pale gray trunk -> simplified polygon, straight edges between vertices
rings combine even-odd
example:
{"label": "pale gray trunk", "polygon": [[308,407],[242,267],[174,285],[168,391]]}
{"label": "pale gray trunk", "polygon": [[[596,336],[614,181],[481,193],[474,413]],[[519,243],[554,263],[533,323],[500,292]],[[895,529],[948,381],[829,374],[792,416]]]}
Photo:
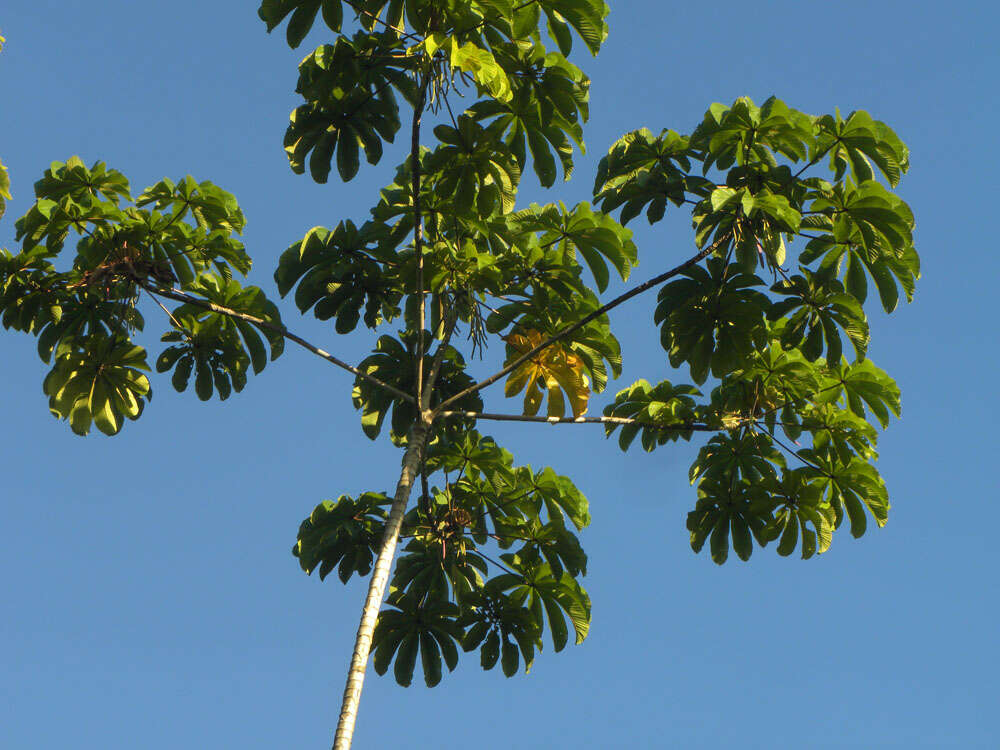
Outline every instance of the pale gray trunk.
{"label": "pale gray trunk", "polygon": [[414,427],[403,460],[402,470],[388,518],[377,559],[375,563],[356,639],[334,742],[333,750],[348,750],[351,745],[374,630],[390,572],[401,526],[413,484],[417,475],[429,425],[421,418]]}

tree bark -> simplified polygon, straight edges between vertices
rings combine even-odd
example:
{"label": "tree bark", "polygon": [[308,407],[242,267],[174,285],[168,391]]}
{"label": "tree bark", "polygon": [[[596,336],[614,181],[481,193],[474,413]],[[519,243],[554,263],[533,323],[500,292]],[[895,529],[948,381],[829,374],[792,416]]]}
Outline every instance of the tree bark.
{"label": "tree bark", "polygon": [[388,580],[403,518],[421,460],[430,423],[421,418],[414,426],[403,460],[403,466],[371,579],[355,643],[333,746],[333,750],[348,750],[351,745],[374,630]]}

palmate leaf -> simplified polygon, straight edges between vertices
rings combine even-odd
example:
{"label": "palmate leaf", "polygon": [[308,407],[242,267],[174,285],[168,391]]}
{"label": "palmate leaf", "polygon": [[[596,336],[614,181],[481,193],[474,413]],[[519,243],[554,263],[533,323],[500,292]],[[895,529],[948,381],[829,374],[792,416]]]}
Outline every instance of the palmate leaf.
{"label": "palmate leaf", "polygon": [[751,556],[753,539],[762,547],[778,539],[777,552],[787,557],[799,546],[803,560],[829,549],[835,525],[835,512],[832,506],[822,498],[822,488],[801,469],[783,471],[781,476],[770,475],[758,480],[706,476],[699,484],[697,507],[687,516],[693,551],[699,552],[708,539],[713,561],[720,565],[727,561],[730,544],[743,561]]}
{"label": "palmate leaf", "polygon": [[783,471],[781,478],[770,477],[761,484],[761,490],[767,493],[775,509],[773,519],[768,526],[767,533],[771,538],[778,540],[777,551],[779,555],[788,556],[799,547],[802,559],[808,559],[817,553],[821,554],[829,548],[835,526],[835,512],[832,506],[823,499],[822,487],[816,482],[811,480],[812,474],[804,468]]}
{"label": "palmate leaf", "polygon": [[292,14],[285,34],[290,47],[297,48],[310,30],[318,13],[322,10],[322,18],[328,28],[336,32],[341,30],[343,18],[342,0],[263,0],[258,10],[258,15],[267,25],[268,34],[281,23],[290,14]]}
{"label": "palmate leaf", "polygon": [[[194,281],[202,271],[213,269],[226,278],[231,277],[233,270],[245,276],[252,266],[243,244],[234,235],[242,234],[246,221],[234,195],[208,181],[199,182],[189,175],[176,182],[165,179],[145,190],[136,200],[137,207],[152,206],[153,213],[142,213],[143,225],[137,226],[135,232],[146,231],[145,239],[136,238],[135,243],[149,248],[152,262],[171,268],[175,277],[184,285]],[[165,215],[159,215],[160,211],[170,211]]]}
{"label": "palmate leaf", "polygon": [[572,575],[565,571],[559,576],[555,576],[549,565],[532,560],[525,560],[514,554],[502,554],[502,559],[515,573],[502,574],[487,582],[487,590],[493,592],[504,592],[515,606],[523,606],[530,612],[540,634],[547,624],[556,651],[560,651],[566,644],[568,631],[565,618],[568,617],[574,631],[577,645],[582,643],[588,635],[591,616],[591,605],[589,596]]}
{"label": "palmate leaf", "polygon": [[542,647],[540,626],[530,610],[499,590],[493,578],[486,588],[468,601],[468,605],[462,612],[460,623],[467,629],[462,642],[463,649],[467,652],[480,648],[480,663],[484,670],[493,669],[499,661],[505,676],[512,677],[519,667],[519,652],[527,672],[531,668],[536,650]]}
{"label": "palmate leaf", "polygon": [[797,440],[802,431],[796,428],[797,406],[808,402],[835,385],[827,375],[822,359],[811,364],[797,349],[785,350],[779,344],[784,321],[779,321],[769,330],[770,342],[767,347],[754,353],[742,367],[725,376],[719,386],[712,390],[710,410],[705,414],[706,420],[721,426],[735,427],[748,421],[762,422],[773,435],[779,419],[786,434],[791,440]]}
{"label": "palmate leaf", "polygon": [[[440,470],[459,473],[442,491],[435,490],[429,503],[423,502],[404,518],[404,529],[422,544],[433,550],[433,565],[427,565],[427,575],[442,582],[438,585],[463,595],[479,584],[470,579],[467,564],[476,564],[479,547],[493,538],[503,550],[517,545],[519,558],[547,562],[557,577],[565,570],[574,576],[585,574],[587,559],[576,536],[567,526],[567,519],[579,531],[591,522],[587,499],[567,477],[557,475],[550,467],[537,472],[528,467],[513,467],[511,456],[492,440],[472,431],[450,441],[440,441],[430,448],[427,468],[430,473]],[[394,585],[401,589],[410,585],[408,577],[394,579]],[[486,568],[477,564],[478,570],[485,574]],[[487,525],[487,520],[493,524],[492,532]]]}
{"label": "palmate leaf", "polygon": [[87,338],[66,343],[57,353],[55,365],[45,379],[43,389],[49,400],[50,410],[55,417],[68,420],[73,432],[80,435],[87,435],[93,423],[106,435],[115,435],[122,429],[124,417],[135,421],[141,414],[145,404],[152,396],[148,378],[141,371],[149,371],[144,348],[122,339],[95,335]]}
{"label": "palmate leaf", "polygon": [[567,55],[571,52],[572,38],[569,33],[569,27],[575,30],[592,54],[596,55],[608,35],[608,26],[605,20],[610,10],[608,4],[602,0],[538,0],[538,4],[546,15],[550,34],[557,42],[563,55]]}
{"label": "palmate leaf", "polygon": [[60,297],[51,293],[49,283],[56,275],[55,267],[46,259],[47,253],[43,247],[24,253],[13,254],[0,247],[0,323],[4,328],[25,332],[36,333],[49,323],[61,317]]}
{"label": "palmate leaf", "polygon": [[445,200],[450,198],[456,213],[460,215],[473,214],[479,219],[490,216],[495,212],[508,213],[513,209],[521,171],[511,152],[485,128],[467,115],[460,115],[455,127],[441,123],[433,131],[442,144],[429,155],[424,166],[426,178],[433,182],[435,196]]}
{"label": "palmate leaf", "polygon": [[829,450],[824,451],[802,450],[801,454],[813,465],[801,469],[822,492],[825,499],[831,506],[835,515],[835,527],[839,526],[845,516],[849,518],[852,535],[857,538],[863,535],[867,529],[866,507],[879,528],[887,523],[890,506],[887,488],[883,480],[873,465],[861,458],[855,457],[844,463],[837,454]]}
{"label": "palmate leaf", "polygon": [[827,388],[817,397],[820,402],[841,401],[849,410],[862,419],[867,419],[866,407],[881,425],[884,430],[888,425],[890,413],[898,418],[901,414],[900,388],[888,374],[867,360],[851,364],[839,363],[830,370],[834,379],[832,387]]}
{"label": "palmate leaf", "polygon": [[828,152],[830,168],[838,182],[849,168],[856,183],[861,183],[874,177],[871,162],[875,164],[891,186],[896,187],[902,173],[909,169],[909,151],[894,132],[885,123],[875,120],[865,111],[853,111],[845,121],[837,110],[834,116],[826,115],[817,119],[818,137],[812,149],[817,156]]}
{"label": "palmate leaf", "polygon": [[867,294],[866,272],[874,282],[886,312],[892,312],[898,304],[900,287],[908,300],[912,299],[915,283],[920,274],[920,261],[912,243],[913,215],[907,204],[875,181],[868,181],[856,187],[838,185],[813,200],[810,210],[822,212],[826,217],[814,227],[824,233],[810,240],[800,257],[800,263],[811,263],[819,258],[821,269],[844,271],[846,290],[863,302]]}
{"label": "palmate leaf", "polygon": [[[547,524],[564,526],[567,519],[580,531],[588,525],[591,519],[587,499],[568,477],[558,475],[549,466],[536,472],[529,466],[514,467],[512,456],[491,438],[482,436],[474,430],[468,430],[448,441],[442,441],[429,447],[426,469],[432,473],[436,471],[457,472],[464,475],[460,482],[476,480],[476,484],[470,488],[470,504],[462,505],[476,517],[483,516],[483,504],[487,505],[491,514],[497,509],[503,511],[493,518],[498,522],[511,516],[533,522],[537,520],[541,529],[542,510],[547,514]],[[454,483],[447,488],[453,492],[461,488],[460,483]]]}
{"label": "palmate leaf", "polygon": [[763,315],[770,305],[768,298],[751,287],[763,285],[763,281],[756,276],[744,273],[738,264],[726,265],[724,259],[713,257],[707,261],[707,268],[693,266],[682,272],[684,278],[670,282],[660,290],[654,320],[661,328],[661,345],[668,352],[671,366],[678,367],[685,362],[689,364],[692,377],[698,385],[705,381],[710,371],[719,378],[743,365],[751,354],[765,345],[768,334]]}
{"label": "palmate leaf", "polygon": [[246,385],[250,359],[236,333],[223,324],[223,319],[209,317],[199,318],[194,315],[175,312],[172,317],[180,326],[165,334],[160,340],[173,344],[162,352],[156,362],[157,372],[166,372],[173,369],[172,384],[179,393],[185,391],[189,385],[191,374],[195,373],[195,392],[200,400],[209,400],[216,391],[221,400],[226,400],[233,391],[241,392]]}
{"label": "palmate leaf", "polygon": [[797,161],[805,158],[814,133],[814,125],[811,117],[789,108],[779,100],[772,98],[759,107],[747,97],[740,97],[730,106],[713,104],[691,137],[691,147],[704,152],[703,175],[714,166],[725,171],[734,165],[741,166],[758,163],[773,167],[777,164],[775,154],[780,154],[792,161]]}
{"label": "palmate leaf", "polygon": [[840,409],[830,404],[810,404],[800,410],[801,418],[800,429],[811,434],[813,438],[812,448],[820,452],[833,451],[842,463],[847,464],[856,456],[869,460],[875,460],[879,457],[875,448],[878,436],[876,429],[864,419],[845,409]]}
{"label": "palmate leaf", "polygon": [[300,64],[297,90],[307,102],[292,112],[283,143],[292,171],[304,174],[307,162],[312,178],[319,183],[326,183],[334,158],[341,178],[347,182],[355,176],[359,167],[359,156],[362,149],[368,162],[375,165],[383,154],[383,141],[392,142],[400,124],[394,89],[411,99],[415,96],[413,83],[406,73],[409,63],[398,54],[391,54],[399,45],[387,35],[359,32],[350,40],[341,36],[335,45],[321,45]]}
{"label": "palmate leaf", "polygon": [[[512,334],[535,330],[542,334],[544,339],[559,334],[596,310],[600,303],[596,296],[579,281],[579,268],[574,258],[551,252],[551,245],[536,263],[529,279],[532,289],[519,292],[527,298],[505,304],[494,310],[486,320],[486,330],[491,333],[499,333],[511,327]],[[611,332],[608,315],[602,315],[561,338],[559,344],[578,358],[593,391],[602,392],[610,380],[620,376],[622,364],[620,342]],[[516,292],[510,296],[516,297],[520,295]]]}
{"label": "palmate leaf", "polygon": [[786,465],[784,456],[775,446],[771,438],[763,433],[741,433],[737,432],[716,435],[700,450],[697,458],[690,468],[689,475],[692,484],[700,478],[704,477],[720,481],[736,477],[743,478],[755,483],[765,479],[777,477],[779,469],[783,469]]}
{"label": "palmate leaf", "polygon": [[474,430],[463,431],[455,440],[434,443],[428,447],[425,466],[429,474],[439,471],[452,472],[466,472],[470,475],[487,477],[494,485],[510,486],[514,480],[512,455],[497,444],[492,437],[482,435]]}
{"label": "palmate leaf", "polygon": [[584,147],[581,123],[589,116],[589,79],[561,53],[548,53],[537,37],[511,44],[488,33],[490,47],[494,54],[492,59],[509,82],[510,92],[477,102],[467,110],[474,119],[490,123],[486,127],[495,138],[504,142],[517,160],[522,171],[527,167],[527,153],[531,154],[533,168],[543,186],[551,186],[557,177],[557,160],[561,165],[564,178],[569,179],[573,169],[573,144],[583,152]]}
{"label": "palmate leaf", "polygon": [[63,342],[77,340],[86,340],[92,337],[129,338],[133,331],[141,331],[144,327],[144,318],[135,307],[131,288],[127,298],[108,299],[97,290],[92,291],[84,286],[63,295],[46,294],[48,304],[45,317],[35,317],[35,331],[38,335],[37,350],[41,360],[47,363]]}
{"label": "palmate leaf", "polygon": [[359,229],[349,220],[340,224],[332,231],[320,226],[309,230],[302,240],[291,244],[281,255],[274,276],[280,294],[283,298],[295,287],[295,304],[304,313],[311,310],[320,321],[335,318],[335,331],[343,334],[354,330],[363,315],[365,324],[371,328],[398,315],[402,296],[379,262],[377,243],[384,233],[380,225],[370,222]]}
{"label": "palmate leaf", "polygon": [[697,155],[689,149],[689,139],[671,130],[665,130],[656,138],[647,128],[627,133],[613,144],[608,153],[600,162],[594,186],[595,204],[600,204],[603,212],[611,212],[622,206],[620,220],[623,226],[645,209],[650,225],[663,218],[668,200],[679,207],[685,203],[687,191],[704,190],[710,184],[708,180],[687,174],[691,168],[691,159]]}
{"label": "palmate leaf", "polygon": [[336,567],[341,582],[346,583],[354,573],[363,576],[370,572],[375,552],[382,537],[387,513],[384,508],[392,504],[392,499],[381,493],[364,493],[356,499],[343,494],[336,502],[327,500],[317,506],[310,515],[300,526],[293,552],[305,573],[310,574],[318,568],[321,581]]}
{"label": "palmate leaf", "polygon": [[[37,202],[15,225],[25,253],[44,248],[48,258],[59,254],[71,230],[85,236],[78,243],[72,271],[77,277],[64,279],[69,284],[95,287],[98,280],[106,287],[152,279],[160,283],[191,283],[198,273],[213,267],[224,275],[249,272],[250,260],[237,237],[246,223],[235,197],[210,182],[198,182],[189,176],[177,183],[166,179],[142,192],[134,206],[119,205],[122,199],[130,200],[126,178],[99,162],[88,169],[75,156],[63,164],[56,161],[36,185]],[[151,211],[141,208],[153,204]]]}
{"label": "palmate leaf", "polygon": [[[558,418],[564,417],[567,399],[574,418],[581,416],[586,412],[590,393],[589,383],[580,357],[558,342],[543,350],[511,372],[505,384],[504,392],[506,397],[513,397],[525,390],[523,413],[532,416],[536,414],[547,394],[547,416]],[[513,333],[504,337],[508,349],[507,362],[513,361],[543,343],[543,334],[535,330],[528,330],[522,333]]]}
{"label": "palmate leaf", "polygon": [[36,200],[27,213],[15,222],[16,238],[22,244],[22,252],[31,252],[43,245],[49,257],[53,257],[61,251],[70,232],[82,235],[97,229],[107,230],[125,217],[119,204],[122,199],[131,200],[127,179],[114,170],[108,170],[104,162],[97,162],[88,169],[78,157],[73,156],[65,162],[54,162],[35,185]]}
{"label": "palmate leaf", "polygon": [[525,493],[524,506],[532,507],[532,517],[538,517],[542,507],[545,508],[550,522],[564,523],[564,517],[569,519],[577,529],[581,530],[590,524],[591,518],[587,499],[568,477],[556,474],[550,466],[530,475],[530,467],[526,467],[526,474],[519,478],[519,487],[530,488],[531,494]]}
{"label": "palmate leaf", "polygon": [[[411,511],[406,520],[407,533],[415,536],[406,546],[398,561],[391,583],[392,590],[422,599],[429,597],[446,599],[450,596],[460,602],[483,586],[484,577],[488,571],[487,563],[474,552],[475,545],[461,534],[458,523],[452,525],[450,521],[462,513],[455,513],[454,509],[442,508],[445,512],[435,518],[419,511]],[[436,500],[444,498],[439,495]]]}
{"label": "palmate leaf", "polygon": [[694,510],[688,513],[687,526],[693,551],[700,552],[706,540],[710,540],[710,550],[713,561],[720,565],[728,560],[731,539],[733,549],[741,560],[746,561],[752,556],[754,539],[762,548],[770,542],[769,524],[773,519],[772,513],[773,505],[754,483],[747,479],[720,478],[704,477],[698,485],[698,499]]}
{"label": "palmate leaf", "polygon": [[509,101],[488,100],[475,103],[468,111],[477,120],[488,121],[487,128],[491,133],[496,133],[514,156],[522,172],[527,167],[527,154],[531,155],[533,168],[542,187],[551,187],[558,175],[556,160],[561,164],[564,179],[568,180],[573,170],[573,150],[567,130],[574,130],[580,126],[565,126],[557,119],[543,121],[536,104],[525,97],[515,96]]}
{"label": "palmate leaf", "polygon": [[489,122],[488,130],[497,141],[502,139],[517,160],[522,172],[526,167],[529,152],[534,170],[543,186],[551,186],[557,177],[557,161],[561,166],[564,177],[568,179],[573,170],[573,146],[584,152],[582,123],[589,117],[589,79],[560,53],[548,53],[538,39],[510,44],[491,37],[490,42],[497,64],[505,71],[513,93],[505,99],[496,98],[475,103],[468,111],[475,119]]}
{"label": "palmate leaf", "polygon": [[869,341],[869,327],[860,302],[845,291],[843,285],[829,274],[815,274],[803,267],[801,275],[794,275],[775,284],[771,290],[785,296],[784,300],[775,303],[767,311],[768,319],[774,321],[791,313],[782,331],[781,344],[785,349],[798,348],[809,361],[815,361],[823,352],[823,344],[826,340],[826,362],[839,363],[842,357],[841,329],[853,344],[858,361],[864,359]]}
{"label": "palmate leaf", "polygon": [[637,436],[641,434],[641,444],[647,452],[668,442],[691,438],[692,431],[683,427],[695,420],[695,400],[691,397],[702,394],[691,385],[673,385],[668,381],[662,381],[654,387],[645,380],[641,380],[616,395],[615,401],[604,409],[604,416],[633,419],[644,424],[621,425],[610,423],[605,426],[606,435],[610,437],[620,427],[619,444],[622,450],[627,450]]}
{"label": "palmate leaf", "polygon": [[[281,355],[284,349],[284,336],[277,330],[188,303],[176,308],[170,316],[175,328],[160,339],[171,344],[157,359],[156,366],[158,373],[173,369],[172,383],[177,391],[186,391],[192,371],[195,375],[195,390],[200,400],[208,400],[215,391],[223,401],[234,391],[239,392],[245,387],[249,367],[257,374],[266,366],[269,354],[263,339],[268,341],[271,361]],[[195,294],[219,306],[258,318],[279,329],[283,328],[278,310],[256,286],[243,287],[234,280],[204,273],[189,289]]]}
{"label": "palmate leaf", "polygon": [[606,214],[593,212],[589,204],[584,202],[569,210],[561,203],[544,206],[533,204],[527,209],[513,214],[509,219],[509,224],[514,232],[538,232],[540,243],[552,252],[571,254],[579,253],[594,276],[599,291],[605,291],[609,281],[609,263],[613,266],[622,280],[627,280],[631,270],[637,263],[637,248],[632,239],[632,233]]}
{"label": "palmate leaf", "polygon": [[118,206],[122,200],[131,201],[129,183],[122,173],[108,167],[104,162],[97,161],[88,168],[78,156],[72,156],[64,162],[54,161],[34,186],[36,197],[43,198],[58,202],[67,197],[76,202],[82,202],[90,198],[97,198]]}
{"label": "palmate leaf", "polygon": [[490,39],[491,47],[498,63],[507,73],[516,96],[535,102],[543,122],[558,120],[560,128],[583,150],[582,133],[579,123],[586,122],[589,116],[589,95],[590,81],[580,68],[570,62],[563,54],[547,51],[544,45],[536,39],[530,42],[522,41],[513,44]]}
{"label": "palmate leaf", "polygon": [[395,659],[394,676],[399,684],[405,687],[411,684],[419,652],[426,685],[433,688],[442,679],[442,657],[450,672],[457,666],[458,656],[457,645],[464,639],[464,632],[457,619],[460,610],[453,603],[436,599],[422,601],[415,597],[390,595],[388,603],[393,609],[385,609],[380,612],[372,639],[373,663],[377,673],[384,674]]}
{"label": "palmate leaf", "polygon": [[498,523],[495,519],[496,533],[501,548],[505,549],[520,543],[514,554],[521,560],[534,560],[547,563],[555,578],[560,578],[564,571],[573,576],[586,575],[587,555],[583,550],[576,535],[567,529],[562,521],[553,521],[543,524],[537,515],[527,519],[511,516]]}

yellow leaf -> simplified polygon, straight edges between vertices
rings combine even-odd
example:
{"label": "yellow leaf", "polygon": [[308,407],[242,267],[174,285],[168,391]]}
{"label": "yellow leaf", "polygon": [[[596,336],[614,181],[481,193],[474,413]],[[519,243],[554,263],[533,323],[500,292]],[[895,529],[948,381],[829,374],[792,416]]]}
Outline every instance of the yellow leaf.
{"label": "yellow leaf", "polygon": [[[547,416],[557,418],[564,417],[567,398],[574,417],[582,416],[587,410],[590,391],[583,360],[567,348],[558,343],[549,346],[511,372],[505,385],[505,395],[509,397],[516,395],[526,388],[524,400],[524,414],[530,416],[537,414],[544,396],[548,394]],[[516,360],[542,343],[545,337],[537,330],[527,330],[522,333],[513,333],[503,338],[513,352],[509,361]]]}

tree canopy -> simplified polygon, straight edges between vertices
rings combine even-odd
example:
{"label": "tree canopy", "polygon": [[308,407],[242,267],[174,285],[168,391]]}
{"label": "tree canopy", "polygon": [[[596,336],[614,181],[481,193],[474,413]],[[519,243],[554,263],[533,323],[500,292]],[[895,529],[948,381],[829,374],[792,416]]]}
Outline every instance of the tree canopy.
{"label": "tree canopy", "polygon": [[[4,327],[36,336],[40,358],[52,368],[42,384],[52,413],[77,433],[117,434],[151,404],[151,361],[176,390],[225,400],[278,357],[290,340],[354,375],[352,397],[365,436],[387,438],[405,452],[396,492],[372,491],[318,503],[301,525],[292,551],[305,573],[372,576],[338,730],[337,747],[348,747],[369,650],[376,671],[409,686],[418,671],[433,686],[469,651],[508,676],[530,668],[538,650],[587,638],[592,602],[582,584],[588,559],[577,535],[591,522],[587,499],[567,475],[523,463],[481,430],[490,419],[599,424],[626,451],[637,443],[648,453],[679,440],[703,442],[689,475],[695,490],[687,524],[692,548],[720,564],[773,544],[779,556],[823,554],[844,524],[855,537],[888,521],[889,493],[875,467],[878,432],[900,413],[900,389],[869,357],[868,307],[891,311],[912,297],[919,270],[911,211],[894,190],[909,166],[908,150],[891,128],[863,111],[808,115],[775,98],[712,105],[688,130],[632,130],[613,143],[600,163],[591,202],[517,205],[518,188],[530,169],[544,188],[570,177],[589,114],[589,79],[571,58],[598,53],[609,31],[603,0],[302,0],[263,0],[258,15],[296,48],[315,25],[332,37],[303,58],[284,146],[292,170],[325,184],[334,170],[342,182],[381,162],[386,146],[404,131],[410,152],[366,216],[308,230],[282,253],[274,274],[277,294],[344,335],[363,327],[373,333],[372,354],[354,367],[289,331],[274,296],[242,282],[252,263],[240,237],[246,221],[233,193],[191,176],[162,180],[134,195],[127,177],[103,162],[56,161],[35,184],[35,204],[16,223],[18,248],[0,253],[0,314]],[[610,313],[637,295],[657,291],[653,326],[678,382],[637,380],[609,399],[602,416],[588,416],[591,399],[622,373],[622,351]],[[694,248],[667,256],[639,253],[629,222],[660,222],[668,208],[690,212]],[[642,256],[652,274],[617,297],[602,302],[613,275],[628,283]],[[478,383],[469,372],[469,359],[502,351],[501,369]],[[151,309],[165,327],[157,352],[137,340]],[[516,413],[487,411],[488,387],[500,382]],[[0,164],[0,199],[10,196],[6,172]],[[397,538],[404,543],[393,571]]]}

